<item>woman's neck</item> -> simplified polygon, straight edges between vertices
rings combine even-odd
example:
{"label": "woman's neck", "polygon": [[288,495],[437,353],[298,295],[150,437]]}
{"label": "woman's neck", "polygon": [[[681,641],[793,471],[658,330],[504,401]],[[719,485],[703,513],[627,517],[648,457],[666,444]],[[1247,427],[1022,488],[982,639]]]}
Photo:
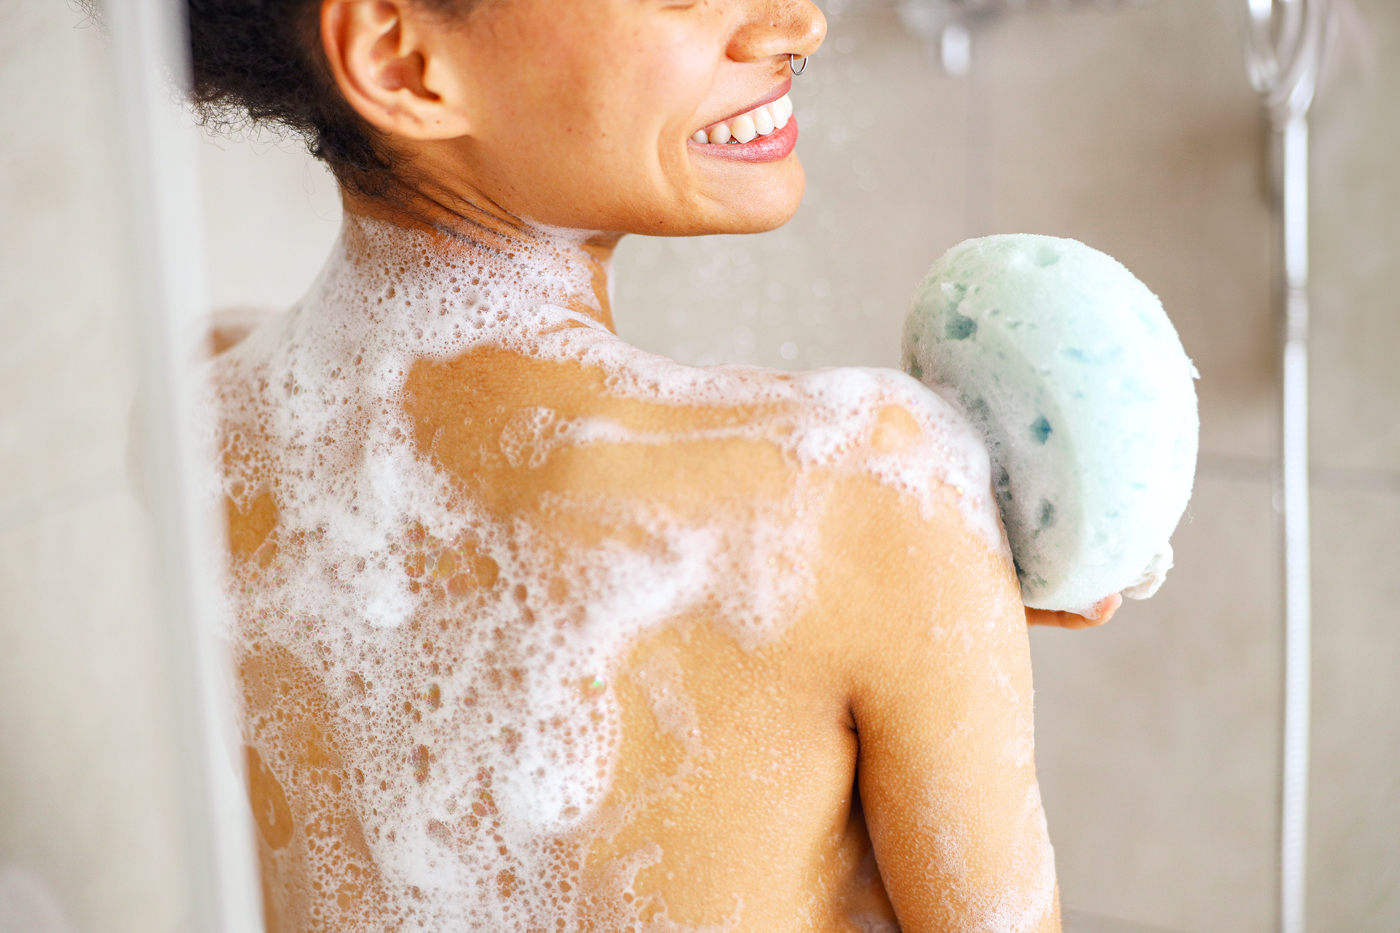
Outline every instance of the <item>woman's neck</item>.
{"label": "woman's neck", "polygon": [[[347,224],[363,217],[426,235],[435,250],[453,264],[493,267],[508,275],[518,272],[530,280],[550,282],[543,300],[585,315],[614,331],[609,284],[612,254],[622,234],[548,228],[513,215],[485,198],[466,199],[460,196],[399,187],[391,199],[372,198],[341,189]],[[369,251],[350,257],[352,261],[378,262]]]}

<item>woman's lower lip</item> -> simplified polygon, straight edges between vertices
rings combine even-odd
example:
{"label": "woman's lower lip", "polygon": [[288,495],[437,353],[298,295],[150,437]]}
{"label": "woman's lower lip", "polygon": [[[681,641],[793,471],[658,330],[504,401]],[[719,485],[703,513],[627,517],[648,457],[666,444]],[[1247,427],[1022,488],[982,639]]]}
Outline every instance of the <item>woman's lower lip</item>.
{"label": "woman's lower lip", "polygon": [[717,158],[748,162],[767,162],[781,160],[791,153],[795,147],[798,131],[796,118],[790,116],[785,126],[766,136],[759,136],[747,143],[700,144],[690,140],[687,145],[703,154]]}

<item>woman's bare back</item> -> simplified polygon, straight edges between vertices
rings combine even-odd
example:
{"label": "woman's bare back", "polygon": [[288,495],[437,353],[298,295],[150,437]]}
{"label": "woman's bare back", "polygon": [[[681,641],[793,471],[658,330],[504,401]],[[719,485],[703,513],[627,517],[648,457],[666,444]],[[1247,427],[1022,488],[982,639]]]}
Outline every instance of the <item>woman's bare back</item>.
{"label": "woman's bare back", "polygon": [[583,312],[543,302],[560,284],[433,257],[424,238],[351,223],[341,257],[302,306],[218,361],[239,657],[246,701],[250,790],[258,821],[269,929],[694,930],[1050,930],[1057,925],[1053,866],[1034,778],[1026,624],[989,500],[985,454],[949,406],[898,373],[850,369],[791,375],[749,368],[689,369],[630,348]]}

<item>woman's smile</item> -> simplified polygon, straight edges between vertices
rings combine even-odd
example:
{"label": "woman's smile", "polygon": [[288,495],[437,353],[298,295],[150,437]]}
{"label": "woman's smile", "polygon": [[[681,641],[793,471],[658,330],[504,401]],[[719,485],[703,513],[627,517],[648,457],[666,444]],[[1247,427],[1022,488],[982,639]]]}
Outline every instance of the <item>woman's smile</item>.
{"label": "woman's smile", "polygon": [[763,162],[780,160],[792,152],[797,140],[797,122],[792,118],[793,108],[789,95],[792,81],[789,77],[757,103],[736,114],[695,131],[690,141],[697,153],[740,161]]}
{"label": "woman's smile", "polygon": [[795,147],[798,133],[797,121],[790,116],[783,118],[783,124],[766,135],[757,135],[745,142],[733,137],[725,143],[709,142],[702,144],[693,137],[690,144],[693,150],[707,156],[746,162],[767,162],[781,160],[790,154]]}

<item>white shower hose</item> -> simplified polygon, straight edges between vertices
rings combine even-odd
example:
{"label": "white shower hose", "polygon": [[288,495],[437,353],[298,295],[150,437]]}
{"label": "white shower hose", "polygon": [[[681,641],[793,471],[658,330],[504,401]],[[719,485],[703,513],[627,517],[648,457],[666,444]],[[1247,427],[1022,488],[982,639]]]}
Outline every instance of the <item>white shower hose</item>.
{"label": "white shower hose", "polygon": [[1311,589],[1308,414],[1309,270],[1309,134],[1308,113],[1314,98],[1327,25],[1330,0],[1248,0],[1248,69],[1252,83],[1262,95],[1273,126],[1278,161],[1278,198],[1281,208],[1285,327],[1282,375],[1282,474],[1284,525],[1285,623],[1284,708],[1280,837],[1280,933],[1305,933],[1311,661]]}

